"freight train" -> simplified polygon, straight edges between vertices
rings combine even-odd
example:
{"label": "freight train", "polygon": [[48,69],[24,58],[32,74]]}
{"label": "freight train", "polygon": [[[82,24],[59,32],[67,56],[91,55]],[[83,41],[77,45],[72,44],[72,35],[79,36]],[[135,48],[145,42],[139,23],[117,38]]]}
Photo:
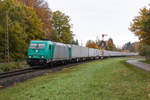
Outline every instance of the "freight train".
{"label": "freight train", "polygon": [[63,63],[77,62],[82,61],[96,59],[98,59],[106,57],[119,57],[130,56],[134,56],[138,54],[134,53],[126,53],[122,52],[106,51],[105,49],[103,54],[100,50],[92,48],[89,48],[81,46],[69,44],[65,44],[56,42],[54,42],[47,40],[41,40],[39,41],[31,41],[29,45],[27,59],[27,63],[32,66],[37,65],[44,65],[48,64]]}

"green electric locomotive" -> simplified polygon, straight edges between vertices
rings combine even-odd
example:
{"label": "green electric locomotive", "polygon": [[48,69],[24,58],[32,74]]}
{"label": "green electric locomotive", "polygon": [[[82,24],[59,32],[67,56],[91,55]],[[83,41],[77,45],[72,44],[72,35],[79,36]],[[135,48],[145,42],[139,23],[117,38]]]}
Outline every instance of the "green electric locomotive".
{"label": "green electric locomotive", "polygon": [[71,58],[71,46],[66,44],[58,43],[50,41],[42,40],[38,41],[31,41],[29,45],[28,52],[27,63],[32,66],[35,65],[40,65],[47,64],[51,62],[63,61],[70,60]]}

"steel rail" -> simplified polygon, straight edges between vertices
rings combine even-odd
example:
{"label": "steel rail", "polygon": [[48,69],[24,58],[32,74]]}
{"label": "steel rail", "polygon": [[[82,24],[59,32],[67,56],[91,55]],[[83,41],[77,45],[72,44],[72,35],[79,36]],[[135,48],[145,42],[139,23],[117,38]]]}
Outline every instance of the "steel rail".
{"label": "steel rail", "polygon": [[0,79],[8,77],[12,77],[13,76],[27,73],[35,71],[31,68],[25,68],[27,69],[23,69],[9,72],[0,73]]}

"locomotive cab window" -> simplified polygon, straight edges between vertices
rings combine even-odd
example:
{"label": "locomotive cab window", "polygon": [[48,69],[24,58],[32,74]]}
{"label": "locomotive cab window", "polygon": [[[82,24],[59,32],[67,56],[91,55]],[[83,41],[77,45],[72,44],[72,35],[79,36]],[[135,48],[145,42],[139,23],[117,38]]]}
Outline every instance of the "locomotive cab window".
{"label": "locomotive cab window", "polygon": [[32,43],[29,48],[32,49],[44,49],[45,48],[45,44],[43,43]]}

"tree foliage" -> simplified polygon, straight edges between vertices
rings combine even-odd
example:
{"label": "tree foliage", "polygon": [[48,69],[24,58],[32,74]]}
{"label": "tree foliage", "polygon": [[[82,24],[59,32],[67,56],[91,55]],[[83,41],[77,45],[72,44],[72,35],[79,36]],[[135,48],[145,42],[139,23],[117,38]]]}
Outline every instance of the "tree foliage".
{"label": "tree foliage", "polygon": [[98,45],[92,40],[88,40],[86,44],[86,47],[91,48],[93,48],[98,49]]}
{"label": "tree foliage", "polygon": [[136,52],[136,51],[133,44],[130,42],[129,42],[125,44],[122,49],[125,50],[127,50],[129,52]]}
{"label": "tree foliage", "polygon": [[3,58],[4,60],[5,49],[6,45],[5,47],[6,39],[5,41],[6,27],[6,12],[8,12],[8,22],[9,26],[8,28],[9,38],[9,42],[10,58],[13,60],[24,58],[25,58],[27,52],[27,48],[30,41],[31,40],[38,40],[46,38],[50,39],[54,41],[61,42],[69,44],[74,44],[78,45],[78,40],[73,40],[73,38],[71,28],[70,20],[69,16],[68,16],[63,13],[59,11],[56,11],[52,13],[50,9],[48,7],[48,3],[43,0],[0,0],[0,63]]}
{"label": "tree foliage", "polygon": [[131,24],[130,29],[133,33],[134,31],[134,34],[138,36],[142,43],[146,45],[150,45],[150,9],[144,8],[142,9],[141,9],[139,13],[140,15],[135,17],[133,20],[133,21]]}
{"label": "tree foliage", "polygon": [[140,55],[145,56],[146,56],[147,60],[150,60],[150,46],[146,45],[143,46],[141,43],[139,50]]}
{"label": "tree foliage", "polygon": [[39,19],[41,20],[42,24],[42,28],[45,33],[46,33],[46,37],[50,39],[51,37],[51,27],[52,29],[50,18],[51,20],[51,11],[49,7],[48,6],[47,2],[44,1],[46,0],[17,0],[23,3],[25,5],[29,7],[34,9]]}
{"label": "tree foliage", "polygon": [[106,43],[106,50],[109,50],[114,51],[116,47],[115,46],[114,42],[113,44],[113,39],[111,37]]}
{"label": "tree foliage", "polygon": [[134,34],[138,36],[140,40],[140,47],[139,51],[141,55],[146,56],[148,56],[149,54],[149,58],[150,56],[149,53],[150,55],[149,47],[148,45],[150,45],[150,9],[149,9],[145,7],[146,8],[140,9],[139,15],[140,13],[140,15],[135,17],[133,20],[133,21],[130,26],[130,29],[133,33],[134,31]]}
{"label": "tree foliage", "polygon": [[70,20],[69,16],[68,16],[63,13],[59,11],[56,11],[52,13],[52,18],[51,22],[53,27],[52,28],[52,40],[55,41],[59,42],[68,43],[66,44],[72,43],[73,38],[72,35],[71,26],[69,22],[70,22]]}
{"label": "tree foliage", "polygon": [[9,36],[9,42],[10,58],[13,59],[17,59],[25,57],[27,50],[28,44],[30,40],[34,40],[44,38],[45,35],[42,29],[42,24],[40,20],[37,16],[35,11],[31,8],[23,5],[16,0],[5,0],[0,2],[0,20],[1,18],[0,27],[0,58],[1,56],[3,60],[4,58],[5,50],[5,46],[6,40],[5,42],[6,24],[6,11],[8,11],[8,22],[9,26],[8,30]]}
{"label": "tree foliage", "polygon": [[108,41],[105,41],[97,39],[96,41],[90,40],[86,43],[86,47],[100,49],[102,49],[103,46],[105,50],[109,50],[113,51],[116,50],[115,43],[114,45],[113,41],[111,37]]}

